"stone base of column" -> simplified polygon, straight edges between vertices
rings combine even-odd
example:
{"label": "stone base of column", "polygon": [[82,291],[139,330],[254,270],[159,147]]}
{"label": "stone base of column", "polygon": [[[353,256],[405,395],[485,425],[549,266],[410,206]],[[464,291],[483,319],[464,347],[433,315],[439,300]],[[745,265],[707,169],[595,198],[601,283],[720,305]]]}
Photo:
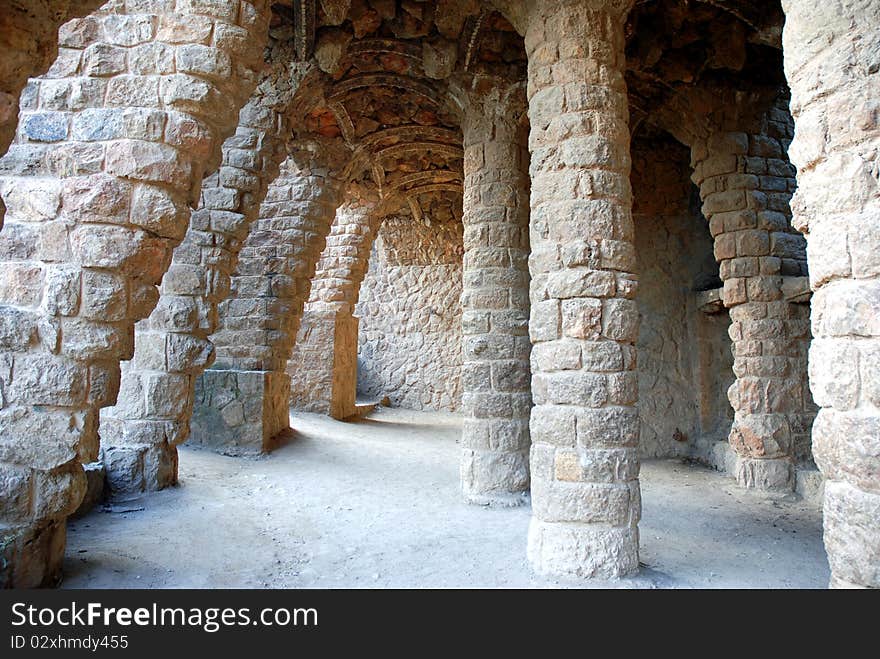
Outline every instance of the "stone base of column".
{"label": "stone base of column", "polygon": [[357,349],[359,319],[344,311],[322,311],[306,311],[301,323],[296,345],[289,363],[288,371],[291,383],[291,406],[298,410],[328,415],[337,420],[342,420],[356,415]]}
{"label": "stone base of column", "polygon": [[289,429],[289,406],[290,378],[285,372],[219,370],[209,369],[201,375],[196,384],[195,405],[191,426],[191,443],[228,455],[255,455],[270,451],[278,445],[280,434]]}
{"label": "stone base of column", "polygon": [[106,482],[109,496],[114,497],[144,492],[160,490],[178,484],[178,455],[177,448],[166,441],[143,445],[121,445],[105,448],[102,456],[107,476]]}
{"label": "stone base of column", "polygon": [[869,589],[868,586],[853,583],[845,580],[832,574],[829,581],[828,589],[837,589],[860,590]]}
{"label": "stone base of column", "polygon": [[63,520],[33,527],[6,529],[0,530],[0,588],[27,588],[56,587],[61,580],[66,538],[66,522]]}
{"label": "stone base of column", "polygon": [[537,574],[556,577],[565,576],[581,578],[615,579],[633,575],[638,572],[638,551],[639,539],[637,527],[623,528],[601,528],[594,524],[556,523],[545,522],[532,517],[529,528],[527,554],[530,565]]}
{"label": "stone base of column", "polygon": [[735,471],[735,477],[737,482],[741,487],[763,491],[786,493],[794,491],[796,483],[796,472],[794,463],[790,458],[764,459],[748,458],[737,456]]}
{"label": "stone base of column", "polygon": [[463,497],[467,503],[477,505],[486,505],[504,507],[513,507],[522,505],[529,502],[528,492],[530,481],[528,448],[518,452],[480,451],[463,448],[460,466],[460,472]]}
{"label": "stone base of column", "polygon": [[[826,482],[823,510],[824,542],[832,575],[831,588],[880,588],[880,493],[863,490],[845,481],[833,479],[826,470],[830,480]],[[827,462],[823,462],[822,467],[827,467]],[[827,460],[827,455],[823,453],[823,457]]]}

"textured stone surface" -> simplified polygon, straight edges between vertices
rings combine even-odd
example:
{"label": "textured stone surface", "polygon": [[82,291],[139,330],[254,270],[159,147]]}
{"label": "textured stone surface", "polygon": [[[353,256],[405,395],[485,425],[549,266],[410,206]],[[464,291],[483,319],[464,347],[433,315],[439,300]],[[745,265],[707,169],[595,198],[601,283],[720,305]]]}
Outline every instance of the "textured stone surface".
{"label": "textured stone surface", "polygon": [[[172,249],[184,236],[190,206],[197,202],[202,176],[219,164],[221,143],[235,128],[238,112],[253,89],[268,25],[268,3],[246,0],[229,6],[219,2],[202,6],[112,2],[94,14],[66,23],[59,31],[59,65],[27,85],[17,140],[0,163],[0,193],[6,206],[3,234],[30,237],[26,248],[0,254],[15,284],[0,293],[0,317],[26,310],[27,322],[0,347],[4,398],[0,436],[29,448],[33,435],[45,436],[46,450],[38,461],[28,448],[7,451],[0,466],[12,506],[4,504],[1,516],[3,557],[0,580],[4,585],[30,586],[56,581],[62,552],[64,519],[77,508],[87,484],[81,464],[98,458],[98,410],[115,402],[119,385],[119,361],[132,357],[135,322],[149,315],[157,301],[156,288],[170,262]],[[130,54],[146,46],[171,53],[175,70],[143,68]],[[163,22],[189,22],[195,12],[208,28],[202,33],[170,36],[160,27]],[[227,40],[229,33],[238,33],[244,41]],[[154,402],[171,403],[163,393]]]}
{"label": "textured stone surface", "polygon": [[638,570],[639,485],[637,384],[635,346],[638,335],[634,239],[631,206],[628,112],[624,78],[624,21],[628,3],[610,2],[579,3],[560,0],[536,6],[530,14],[525,42],[529,58],[529,104],[531,165],[530,276],[532,360],[531,471],[533,512],[528,541],[528,556],[533,569],[544,574],[610,578],[631,574]]}
{"label": "textured stone surface", "polygon": [[[236,456],[269,451],[287,428],[289,403],[344,419],[356,410],[355,392],[395,405],[463,411],[461,478],[465,498],[476,503],[518,503],[531,483],[533,516],[527,550],[533,568],[549,576],[614,577],[631,574],[638,566],[639,455],[689,457],[723,468],[743,486],[823,498],[833,586],[877,586],[880,321],[877,70],[880,5],[874,0],[713,1],[665,0],[417,1],[111,0],[95,12],[95,0],[7,0],[0,12],[0,156],[0,193],[0,579],[5,586],[56,583],[68,517],[92,487],[82,467],[100,457],[110,492],[129,494],[177,482],[177,445],[187,438]],[[702,220],[688,178],[699,187]]]}
{"label": "textured stone surface", "polygon": [[525,95],[521,85],[492,78],[477,78],[472,85],[463,119],[464,147],[464,241],[462,309],[462,407],[465,416],[462,437],[461,479],[464,499],[471,503],[511,505],[522,503],[529,484],[528,452],[529,448],[528,421],[531,406],[528,325],[528,164]]}
{"label": "textured stone surface", "polygon": [[295,409],[327,414],[339,420],[356,414],[358,334],[358,318],[353,315],[361,284],[367,272],[369,256],[381,219],[376,211],[376,201],[361,201],[338,209],[325,248],[317,265],[309,302],[306,306],[296,343],[287,368],[291,381],[291,404]]}
{"label": "textured stone surface", "polygon": [[[19,97],[29,78],[44,74],[52,66],[51,78],[63,77],[76,69],[81,53],[75,48],[58,49],[58,27],[67,20],[86,15],[102,4],[102,0],[5,0],[0,18],[0,46],[4,55],[0,64],[0,155],[5,153],[15,134],[18,119]],[[2,221],[2,206],[0,206],[0,221]]]}
{"label": "textured stone surface", "polygon": [[[218,305],[229,295],[230,281],[243,241],[259,211],[259,207],[287,152],[285,144],[295,85],[279,98],[270,98],[266,90],[285,77],[294,82],[308,70],[307,65],[291,71],[277,44],[273,50],[282,63],[269,70],[241,113],[236,131],[223,143],[221,168],[203,181],[198,209],[192,214],[184,240],[174,251],[172,262],[160,288],[160,302],[150,317],[136,325],[135,358],[122,366],[122,395],[115,406],[101,411],[102,435],[112,494],[120,494],[164,488],[177,482],[176,446],[189,437],[196,379],[215,359],[214,347],[208,338],[218,326]],[[164,211],[163,199],[144,194],[136,201],[146,215],[154,217]],[[170,404],[150,404],[161,394]]]}
{"label": "textured stone surface", "polygon": [[358,319],[349,313],[332,309],[323,309],[310,305],[304,313],[297,339],[287,370],[291,382],[290,403],[294,409],[328,415],[340,421],[356,415],[358,331]]}
{"label": "textured stone surface", "polygon": [[191,443],[228,455],[256,455],[270,451],[276,445],[280,433],[289,427],[288,415],[289,381],[285,373],[266,371],[217,370],[208,369],[198,378],[195,388],[195,406],[192,418],[192,432]]}
{"label": "textured stone surface", "polygon": [[639,452],[642,457],[699,456],[701,450],[722,437],[726,441],[733,415],[725,393],[733,380],[731,344],[728,335],[729,318],[723,309],[710,315],[697,308],[699,291],[716,288],[720,283],[708,228],[700,213],[696,191],[690,180],[689,150],[667,137],[647,134],[634,140],[632,150],[633,219],[635,227],[635,243],[640,286],[637,302],[641,321],[637,346],[638,358],[640,439]]}
{"label": "textured stone surface", "polygon": [[[296,337],[305,304],[309,297],[312,279],[340,200],[341,186],[335,174],[315,161],[297,164],[294,157],[282,163],[280,174],[269,187],[256,220],[241,249],[237,268],[231,279],[229,298],[220,304],[218,329],[213,336],[217,357],[213,367],[204,373],[197,385],[196,417],[202,420],[194,427],[193,441],[226,452],[244,444],[270,450],[272,438],[288,427],[289,376],[285,371]],[[265,410],[263,421],[259,419],[258,410]]]}
{"label": "textured stone surface", "polygon": [[448,241],[435,234],[428,233],[416,239],[420,254],[403,254],[396,249],[407,225],[388,217],[374,246],[356,312],[360,320],[358,348],[358,394],[369,400],[380,400],[387,396],[392,406],[423,410],[458,411],[461,405],[461,295],[462,291],[461,234],[456,235],[457,241]]}
{"label": "textured stone surface", "polygon": [[878,88],[877,71],[880,2],[841,0],[819,3],[802,0],[785,0],[786,21],[783,39],[786,72],[792,91],[791,109],[797,126],[789,154],[797,169],[798,188],[792,203],[794,225],[805,234],[813,295],[811,317],[814,340],[810,352],[810,384],[820,410],[813,426],[813,454],[827,480],[824,499],[824,539],[832,572],[831,586],[880,587],[880,439],[877,389],[880,303],[876,257],[880,250],[880,234],[876,229],[880,206],[880,188],[877,183],[877,157],[880,146],[880,122],[877,111]]}
{"label": "textured stone surface", "polygon": [[729,310],[731,321],[729,332],[734,348],[734,372],[736,378],[728,393],[735,415],[729,438],[739,460],[734,473],[740,485],[751,488],[790,491],[796,487],[796,464],[810,460],[809,431],[815,412],[805,376],[807,351],[810,337],[807,307],[786,300],[782,285],[784,276],[806,276],[806,254],[803,239],[791,225],[789,201],[795,187],[794,172],[786,157],[786,147],[794,129],[783,98],[779,100],[753,126],[741,125],[739,131],[717,130],[705,140],[692,143],[693,180],[700,186],[704,214],[714,239],[714,250],[723,284],[722,301]]}

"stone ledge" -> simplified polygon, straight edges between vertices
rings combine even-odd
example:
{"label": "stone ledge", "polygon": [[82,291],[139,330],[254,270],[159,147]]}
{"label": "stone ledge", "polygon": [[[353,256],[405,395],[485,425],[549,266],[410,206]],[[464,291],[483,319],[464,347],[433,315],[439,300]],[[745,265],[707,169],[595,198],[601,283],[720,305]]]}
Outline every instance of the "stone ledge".
{"label": "stone ledge", "polygon": [[809,281],[809,277],[805,276],[786,276],[782,278],[782,291],[784,296],[787,301],[798,304],[805,304],[809,303],[812,296],[812,292]]}
{"label": "stone ledge", "polygon": [[725,308],[722,298],[722,288],[718,288],[696,292],[695,296],[696,300],[696,305],[700,312],[710,315],[723,312]]}
{"label": "stone ledge", "polygon": [[[783,276],[781,287],[785,299],[794,304],[806,304],[810,302],[812,295],[808,276]],[[723,288],[704,290],[695,292],[695,300],[697,309],[701,312],[710,315],[723,312],[725,308],[722,296]]]}

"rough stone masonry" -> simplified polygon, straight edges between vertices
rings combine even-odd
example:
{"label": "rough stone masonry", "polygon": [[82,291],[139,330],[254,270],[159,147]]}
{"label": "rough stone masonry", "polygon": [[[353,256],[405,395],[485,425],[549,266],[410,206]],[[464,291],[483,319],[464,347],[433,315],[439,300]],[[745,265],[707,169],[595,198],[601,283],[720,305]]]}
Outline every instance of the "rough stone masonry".
{"label": "rough stone masonry", "polygon": [[61,578],[66,522],[85,495],[84,463],[104,462],[107,497],[128,497],[178,483],[178,445],[185,441],[231,455],[267,454],[289,436],[291,407],[347,418],[358,411],[358,398],[416,409],[453,410],[464,416],[460,467],[462,498],[481,506],[531,505],[532,522],[522,546],[534,571],[555,577],[623,578],[639,570],[640,458],[683,456],[725,471],[746,489],[823,498],[825,542],[835,587],[880,587],[880,260],[879,0],[655,0],[107,0],[3,0],[0,15],[0,528],[0,584],[49,587]]}

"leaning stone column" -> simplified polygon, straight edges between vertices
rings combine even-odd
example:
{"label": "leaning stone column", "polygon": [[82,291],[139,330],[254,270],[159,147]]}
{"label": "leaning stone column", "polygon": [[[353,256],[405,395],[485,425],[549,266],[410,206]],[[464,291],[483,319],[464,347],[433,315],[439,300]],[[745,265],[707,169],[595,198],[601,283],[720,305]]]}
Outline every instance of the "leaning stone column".
{"label": "leaning stone column", "polygon": [[316,267],[341,198],[342,186],[338,177],[326,167],[313,164],[299,166],[289,157],[275,182],[270,186],[255,223],[240,253],[236,272],[232,279],[230,296],[220,307],[220,325],[212,338],[216,348],[216,362],[197,381],[191,441],[228,454],[253,454],[271,450],[278,435],[289,427],[290,378],[285,371],[297,333]]}
{"label": "leaning stone column", "polygon": [[[784,149],[792,130],[782,108],[772,107],[758,132],[716,132],[707,141],[692,145],[693,181],[698,185],[714,243],[715,258],[720,262],[720,276],[724,284],[722,299],[730,311],[731,323],[729,331],[733,344],[735,381],[727,392],[735,413],[729,440],[737,456],[736,479],[744,487],[767,490],[793,491],[796,459],[810,452],[797,444],[807,435],[812,417],[811,403],[805,388],[805,349],[810,337],[806,306],[788,302],[784,296],[783,278],[806,276],[806,256],[802,237],[790,226],[789,200],[796,183]],[[774,120],[774,111],[783,115]]]}
{"label": "leaning stone column", "polygon": [[295,346],[287,368],[291,381],[291,405],[296,409],[328,415],[336,419],[344,419],[356,415],[358,329],[359,319],[353,315],[361,284],[367,272],[370,251],[381,220],[374,201],[360,201],[339,207],[312,282],[310,300],[306,306]]}
{"label": "leaning stone column", "polygon": [[64,51],[63,78],[32,80],[33,95],[23,103],[18,138],[0,164],[0,188],[7,210],[0,241],[0,386],[3,402],[0,412],[0,586],[24,587],[54,584],[58,580],[64,552],[66,517],[78,507],[86,488],[82,464],[98,457],[98,410],[114,403],[119,389],[120,360],[132,357],[134,323],[150,314],[158,298],[156,286],[169,266],[173,247],[181,241],[205,172],[217,166],[222,142],[235,128],[238,112],[254,88],[268,29],[269,7],[264,0],[241,1],[233,3],[190,3],[110,2],[100,11],[62,26],[59,36]]}
{"label": "leaning stone column", "polygon": [[522,119],[527,107],[523,87],[480,77],[471,86],[469,103],[463,118],[464,154],[464,183],[463,206],[464,241],[462,311],[463,353],[462,377],[464,418],[460,469],[462,493],[468,502],[479,504],[519,505],[529,486],[529,413],[531,408],[528,325],[528,157]]}
{"label": "leaning stone column", "polygon": [[821,407],[813,427],[813,451],[817,464],[827,479],[824,502],[824,538],[832,573],[832,587],[880,587],[880,187],[878,183],[880,132],[877,109],[880,98],[877,64],[877,45],[880,41],[880,0],[839,0],[821,3],[808,0],[782,0],[787,17],[783,37],[786,73],[792,92],[792,112],[797,130],[789,154],[798,168],[798,188],[793,201],[794,225],[807,236],[812,298],[812,326],[814,339],[810,352],[810,383],[816,403]]}
{"label": "leaning stone column", "polygon": [[158,490],[177,483],[177,446],[188,438],[196,378],[214,361],[214,348],[208,338],[217,326],[218,304],[227,297],[239,250],[257,213],[270,181],[276,176],[285,152],[286,125],[279,113],[260,104],[262,97],[257,93],[241,112],[237,132],[224,142],[222,167],[203,182],[199,208],[193,214],[184,240],[175,250],[170,268],[162,280],[159,303],[150,316],[136,325],[134,358],[123,363],[120,393],[115,406],[101,411],[102,449],[109,487],[113,494]]}
{"label": "leaning stone column", "polygon": [[530,229],[532,391],[535,405],[531,417],[532,516],[528,544],[529,561],[538,573],[584,577],[620,577],[638,570],[638,522],[640,515],[636,357],[638,318],[631,204],[628,105],[624,76],[624,21],[630,3],[607,0],[553,0],[540,3],[530,16],[525,40],[529,59],[529,108],[532,187]]}

